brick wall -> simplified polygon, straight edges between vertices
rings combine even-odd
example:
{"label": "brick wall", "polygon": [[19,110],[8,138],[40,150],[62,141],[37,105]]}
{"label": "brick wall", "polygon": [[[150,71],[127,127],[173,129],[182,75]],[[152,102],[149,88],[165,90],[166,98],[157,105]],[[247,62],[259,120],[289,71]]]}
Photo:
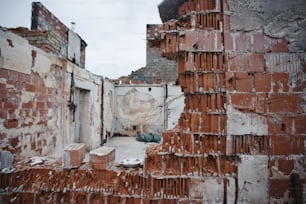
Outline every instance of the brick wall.
{"label": "brick wall", "polygon": [[[33,2],[32,5],[32,13],[31,30],[48,31],[56,33],[60,38],[61,40],[60,52],[59,53],[75,63],[82,68],[86,67],[85,66],[85,55],[86,47],[87,45],[85,41],[81,39],[78,35],[73,32],[73,36],[75,36],[80,39],[81,52],[79,58],[80,59],[74,59],[68,55],[68,49],[73,50],[75,45],[70,45],[68,44],[69,40],[68,38],[69,28],[65,25],[45,7],[44,6],[44,5],[39,2]],[[49,43],[52,44],[55,42],[51,40]],[[76,53],[80,51],[78,50],[77,49]],[[79,48],[79,46],[75,47]],[[57,51],[56,54],[58,54]]]}
{"label": "brick wall", "polygon": [[[233,4],[243,6],[245,1],[218,0],[212,1],[198,0],[190,0],[180,8],[182,19],[165,23],[161,32],[162,55],[170,59],[177,58],[178,64],[179,82],[185,94],[185,108],[180,117],[178,127],[163,134],[163,144],[150,146],[146,151],[146,156],[143,168],[126,170],[114,167],[114,171],[110,170],[94,171],[85,164],[79,170],[63,171],[58,167],[47,166],[1,175],[0,187],[7,190],[0,196],[3,201],[32,202],[36,200],[43,202],[50,200],[66,202],[87,203],[95,201],[111,203],[272,203],[303,203],[303,186],[305,186],[305,148],[304,144],[305,134],[304,122],[305,116],[305,54],[303,50],[292,50],[288,38],[273,39],[259,29],[243,29],[239,31],[232,29],[235,24],[235,17],[229,10]],[[30,175],[31,183],[14,178],[29,178],[24,175]],[[22,185],[23,190],[19,192],[13,191]],[[53,191],[54,185],[59,190]]]}
{"label": "brick wall", "polygon": [[[101,141],[100,134],[101,119],[100,115],[101,103],[101,79],[65,60],[59,59],[56,55],[51,55],[36,47],[30,45],[27,40],[6,30],[0,30],[1,35],[0,42],[0,100],[0,146],[1,150],[8,150],[15,154],[26,156],[41,155],[48,155],[57,152],[67,144],[83,139],[89,149],[93,149],[99,145]],[[88,107],[88,111],[80,116],[73,121],[73,113],[69,110],[68,105],[70,95],[71,71],[76,76],[73,89],[87,91],[86,99]],[[95,135],[89,138],[82,136],[80,138],[76,137],[76,121],[85,122],[81,119],[87,120],[87,123],[81,127],[86,128],[86,134]],[[76,110],[76,113],[80,112],[81,104]]]}
{"label": "brick wall", "polygon": [[150,84],[158,84],[163,83],[176,82],[178,77],[177,76],[177,63],[173,58],[172,60],[162,57],[160,41],[160,37],[159,30],[162,25],[154,24],[147,24],[147,29],[146,60],[146,66],[135,71],[134,71],[128,76],[124,80],[122,77],[120,82],[130,84],[128,83],[133,83],[137,84],[141,83]]}

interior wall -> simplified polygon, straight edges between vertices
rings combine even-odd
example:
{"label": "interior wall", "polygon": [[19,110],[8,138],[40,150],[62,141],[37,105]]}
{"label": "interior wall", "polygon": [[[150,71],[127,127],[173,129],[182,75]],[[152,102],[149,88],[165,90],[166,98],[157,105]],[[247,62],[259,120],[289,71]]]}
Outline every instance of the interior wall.
{"label": "interior wall", "polygon": [[119,85],[115,86],[116,102],[115,134],[122,135],[134,136],[138,133],[150,133],[161,134],[164,130],[168,128],[167,115],[171,124],[169,128],[173,127],[179,116],[183,107],[183,100],[181,97],[180,87],[176,86],[163,84],[164,85],[151,85],[148,84],[144,85]]}

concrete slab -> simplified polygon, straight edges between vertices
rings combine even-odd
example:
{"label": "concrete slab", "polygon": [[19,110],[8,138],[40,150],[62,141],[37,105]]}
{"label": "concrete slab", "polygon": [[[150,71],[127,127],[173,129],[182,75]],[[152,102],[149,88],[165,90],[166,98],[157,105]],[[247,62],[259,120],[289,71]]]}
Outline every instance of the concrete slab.
{"label": "concrete slab", "polygon": [[136,137],[122,137],[116,136],[111,138],[108,142],[104,144],[104,146],[113,147],[116,149],[115,162],[119,162],[118,163],[124,159],[139,159],[143,160],[145,156],[146,147],[147,147],[154,143],[147,143],[136,141]]}

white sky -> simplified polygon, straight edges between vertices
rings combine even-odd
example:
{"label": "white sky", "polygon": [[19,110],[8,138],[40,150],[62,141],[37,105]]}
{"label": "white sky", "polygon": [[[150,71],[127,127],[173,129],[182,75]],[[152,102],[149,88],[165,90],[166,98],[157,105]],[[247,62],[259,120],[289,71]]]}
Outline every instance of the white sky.
{"label": "white sky", "polygon": [[[161,24],[157,7],[162,0],[41,0],[40,2],[46,7],[68,27],[72,21],[76,23],[75,30],[88,44],[86,52],[86,69],[96,74],[108,77],[114,79],[124,75],[128,75],[132,71],[144,66],[146,62],[146,24]],[[0,26],[7,27],[16,27],[21,26],[31,28],[31,4],[33,0],[0,0]]]}

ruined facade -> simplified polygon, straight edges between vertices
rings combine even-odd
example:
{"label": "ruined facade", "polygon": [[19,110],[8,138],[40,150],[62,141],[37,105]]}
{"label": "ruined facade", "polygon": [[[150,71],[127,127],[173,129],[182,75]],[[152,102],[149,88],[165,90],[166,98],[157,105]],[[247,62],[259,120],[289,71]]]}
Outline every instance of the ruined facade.
{"label": "ruined facade", "polygon": [[[71,170],[63,169],[60,162],[48,162],[41,166],[30,167],[20,161],[15,164],[16,172],[0,175],[1,199],[4,203],[39,203],[43,202],[56,203],[233,203],[305,203],[305,117],[305,23],[305,2],[299,0],[292,2],[282,1],[276,7],[273,1],[191,0],[180,1],[166,0],[159,5],[161,18],[165,22],[159,29],[161,55],[169,59],[177,59],[179,83],[185,95],[185,105],[176,127],[164,133],[162,144],[154,145],[147,149],[143,168],[127,169],[114,166],[99,170],[86,163],[79,168]],[[15,100],[2,101],[2,121],[4,132],[1,137],[13,152],[18,149],[24,137],[21,133],[17,140],[12,140],[19,131],[24,134],[28,129],[25,122],[42,130],[54,132],[44,137],[44,134],[37,134],[36,138],[48,138],[47,144],[54,145],[59,133],[57,126],[63,125],[73,117],[72,112],[60,110],[68,108],[66,103],[69,99],[72,67],[79,86],[84,88],[85,84],[94,84],[89,90],[93,97],[100,94],[105,102],[100,103],[100,114],[105,119],[98,121],[99,116],[93,115],[94,132],[103,128],[102,135],[106,135],[105,126],[111,126],[107,131],[115,131],[111,127],[112,121],[117,119],[116,111],[104,108],[114,106],[113,96],[128,96],[125,100],[135,97],[137,89],[124,87],[120,92],[114,91],[119,88],[106,79],[101,83],[92,75],[81,69],[75,68],[73,63],[55,58],[46,67],[45,53],[29,45],[22,39],[5,31],[1,31],[1,76],[3,100],[10,97]],[[36,109],[47,109],[46,114],[29,112],[30,116],[26,115],[27,105]],[[39,98],[39,93],[50,95],[55,104],[49,109],[48,101]],[[16,50],[20,45],[27,48],[17,55],[25,57],[16,59]],[[18,85],[21,77],[34,77],[24,80],[24,84]],[[39,84],[46,88],[42,92],[33,84]],[[51,112],[59,117],[55,121],[49,117]],[[34,94],[26,94],[28,98],[24,98],[24,94],[34,89]],[[91,109],[101,102],[94,100]],[[102,87],[101,91],[93,91],[94,87]],[[86,95],[85,91],[80,91],[79,95]],[[22,116],[18,111],[24,111],[24,120]],[[61,113],[70,113],[62,117]],[[19,67],[28,68],[15,70]]]}

